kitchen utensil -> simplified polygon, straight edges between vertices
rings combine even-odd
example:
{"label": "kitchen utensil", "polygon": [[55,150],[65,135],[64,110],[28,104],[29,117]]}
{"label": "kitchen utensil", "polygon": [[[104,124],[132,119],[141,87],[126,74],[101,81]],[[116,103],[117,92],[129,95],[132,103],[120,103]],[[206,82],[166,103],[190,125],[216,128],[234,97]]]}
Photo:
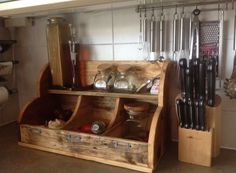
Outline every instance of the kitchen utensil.
{"label": "kitchen utensil", "polygon": [[156,44],[156,22],[154,14],[154,8],[153,10],[150,24],[150,54],[148,60],[151,61],[156,61],[157,59]]}
{"label": "kitchen utensil", "polygon": [[198,74],[199,78],[199,85],[198,83],[199,89],[199,98],[203,98],[201,99],[205,100],[206,84],[206,61],[204,59],[200,59],[199,64],[199,76]]}
{"label": "kitchen utensil", "polygon": [[188,98],[187,108],[188,112],[187,111],[189,118],[189,123],[191,129],[192,127],[192,130],[195,126],[195,122],[194,111],[194,104],[191,98]]}
{"label": "kitchen utensil", "polygon": [[179,74],[181,89],[181,93],[182,97],[185,97],[186,93],[186,76],[185,72],[187,67],[187,60],[184,58],[183,58],[179,60]]}
{"label": "kitchen utensil", "polygon": [[176,102],[177,115],[178,117],[179,126],[182,128],[184,127],[184,104],[182,100],[181,99],[177,99]]}
{"label": "kitchen utensil", "polygon": [[196,59],[194,58],[198,59],[199,57],[199,22],[200,24],[199,19],[198,17],[200,13],[200,10],[196,8],[193,12],[194,17],[193,18],[191,29],[191,39],[190,54],[189,59]]}
{"label": "kitchen utensil", "polygon": [[193,59],[193,71],[194,85],[194,94],[195,98],[199,98],[199,87],[200,89],[199,84],[199,61],[201,60],[197,59]]}
{"label": "kitchen utensil", "polygon": [[140,26],[139,31],[139,44],[138,49],[141,50],[143,49],[143,22],[141,9],[139,13],[140,17],[139,15],[140,19],[139,18],[140,21],[139,22]]}
{"label": "kitchen utensil", "polygon": [[200,130],[204,131],[206,127],[205,126],[205,103],[203,99],[201,98],[199,99],[198,108],[198,113],[200,126]]}
{"label": "kitchen utensil", "polygon": [[163,54],[165,50],[164,41],[165,37],[164,39],[165,33],[164,34],[165,29],[164,26],[165,28],[165,23],[164,18],[163,7],[162,9],[160,19],[160,55],[159,60],[162,61],[164,60],[164,56]]}
{"label": "kitchen utensil", "polygon": [[193,98],[193,76],[192,67],[187,67],[185,71],[186,79],[186,98],[194,99]]}
{"label": "kitchen utensil", "polygon": [[207,102],[208,106],[214,106],[215,102],[215,89],[216,73],[216,61],[214,57],[210,57],[207,67],[207,83],[208,81],[207,87],[207,91],[208,97]]}
{"label": "kitchen utensil", "polygon": [[173,18],[173,39],[172,37],[173,41],[173,56],[172,60],[176,61],[177,59],[178,43],[178,27],[177,29],[178,25],[178,17],[177,8],[176,6],[175,11]]}
{"label": "kitchen utensil", "polygon": [[198,130],[200,129],[200,124],[199,120],[200,122],[199,115],[199,102],[197,99],[194,103],[194,109],[195,123],[195,129]]}
{"label": "kitchen utensil", "polygon": [[185,97],[181,100],[183,100],[184,110],[184,112],[182,116],[183,118],[184,126],[185,128],[189,128],[190,126],[190,124],[188,112],[188,101]]}

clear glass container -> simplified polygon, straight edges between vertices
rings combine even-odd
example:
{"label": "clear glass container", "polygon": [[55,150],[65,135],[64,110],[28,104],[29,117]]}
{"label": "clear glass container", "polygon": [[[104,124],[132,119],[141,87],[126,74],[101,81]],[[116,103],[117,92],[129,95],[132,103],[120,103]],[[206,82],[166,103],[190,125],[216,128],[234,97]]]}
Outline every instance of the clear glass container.
{"label": "clear glass container", "polygon": [[127,92],[131,92],[135,91],[135,87],[134,86],[127,75],[128,70],[131,68],[131,65],[121,65],[118,67],[118,71],[119,73],[116,78],[114,84],[114,90],[118,91]]}
{"label": "clear glass container", "polygon": [[94,88],[98,89],[107,90],[111,89],[113,85],[117,74],[117,70],[116,66],[115,66],[108,64],[102,64],[97,67],[97,69],[98,73],[96,75],[94,79]]}
{"label": "clear glass container", "polygon": [[133,103],[128,103],[124,105],[124,109],[126,110],[127,119],[125,122],[125,133],[124,138],[129,139],[143,141],[147,141],[148,134],[146,128],[148,120],[148,113],[149,105],[148,103],[138,102],[131,102]]}

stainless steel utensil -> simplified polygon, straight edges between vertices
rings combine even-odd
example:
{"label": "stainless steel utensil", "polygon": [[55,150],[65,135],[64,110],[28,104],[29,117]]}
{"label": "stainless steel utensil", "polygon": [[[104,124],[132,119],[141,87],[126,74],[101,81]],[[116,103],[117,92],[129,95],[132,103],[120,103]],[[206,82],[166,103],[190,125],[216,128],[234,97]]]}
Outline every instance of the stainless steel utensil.
{"label": "stainless steel utensil", "polygon": [[177,9],[176,7],[175,12],[173,18],[173,23],[172,21],[173,25],[173,39],[172,37],[173,41],[173,56],[172,60],[176,61],[177,59],[178,43],[178,27],[177,29],[178,23],[178,16]]}
{"label": "stainless steel utensil", "polygon": [[199,23],[200,25],[198,15],[200,14],[200,10],[196,8],[193,12],[194,17],[193,18],[192,26],[191,27],[191,39],[190,54],[189,59],[196,59],[194,58],[198,59],[199,57]]}
{"label": "stainless steel utensil", "polygon": [[164,34],[165,27],[164,29],[165,23],[164,19],[163,8],[161,13],[160,20],[160,56],[159,60],[162,61],[164,59],[164,55],[163,54],[165,50],[164,41],[165,37],[164,39],[165,32]]}

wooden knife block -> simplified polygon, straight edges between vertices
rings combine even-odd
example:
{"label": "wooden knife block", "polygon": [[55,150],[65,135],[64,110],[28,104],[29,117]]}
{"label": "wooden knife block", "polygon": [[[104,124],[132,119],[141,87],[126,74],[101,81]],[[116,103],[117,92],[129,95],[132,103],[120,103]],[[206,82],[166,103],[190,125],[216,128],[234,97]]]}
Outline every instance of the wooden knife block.
{"label": "wooden knife block", "polygon": [[[221,134],[220,136],[221,127],[220,123],[221,117],[221,100],[220,96],[216,95],[216,99],[215,106],[213,107],[206,106],[206,121],[207,129],[211,129],[208,131],[199,131],[191,129],[180,128],[178,129],[179,135],[178,154],[179,160],[184,162],[205,166],[211,166],[211,158],[214,157],[218,156],[220,152],[220,144]],[[176,97],[179,98],[180,96]]]}
{"label": "wooden knife block", "polygon": [[211,166],[212,150],[212,143],[213,129],[210,129],[210,131],[199,131],[190,129],[180,128],[179,129],[179,135],[178,154],[178,159],[181,161],[185,162],[209,167]]}

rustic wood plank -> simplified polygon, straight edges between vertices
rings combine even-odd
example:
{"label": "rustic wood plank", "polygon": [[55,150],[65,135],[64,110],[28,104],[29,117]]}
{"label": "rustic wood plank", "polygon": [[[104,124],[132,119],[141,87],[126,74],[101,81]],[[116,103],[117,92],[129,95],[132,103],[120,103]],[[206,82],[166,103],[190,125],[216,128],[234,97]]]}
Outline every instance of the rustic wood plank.
{"label": "rustic wood plank", "polygon": [[157,149],[159,150],[161,149],[156,146],[159,144],[157,141],[158,139],[160,143],[160,137],[162,136],[159,136],[164,134],[160,134],[160,124],[161,120],[160,118],[162,109],[163,109],[162,107],[158,107],[156,110],[156,111],[153,116],[150,128],[148,143],[149,144],[148,151],[148,163],[150,168],[154,169],[157,162],[159,158],[156,157],[158,157],[157,153]]}
{"label": "rustic wood plank", "polygon": [[[24,125],[21,125],[20,129],[21,131],[21,140],[22,142],[60,150],[67,151],[71,151],[85,155],[108,159],[127,163],[131,163],[137,165],[147,165],[147,143],[138,143],[132,142],[128,140],[123,140],[101,136],[92,135],[79,133],[74,133],[69,131],[57,130],[53,130],[41,127]],[[110,157],[112,154],[113,158]]]}
{"label": "rustic wood plank", "polygon": [[157,102],[157,95],[145,94],[143,94],[123,93],[110,92],[100,91],[93,90],[87,91],[77,91],[63,90],[59,90],[49,89],[48,92],[50,94],[54,94],[69,95],[73,95],[95,96],[113,97],[120,98],[130,98],[148,100],[153,100]]}

